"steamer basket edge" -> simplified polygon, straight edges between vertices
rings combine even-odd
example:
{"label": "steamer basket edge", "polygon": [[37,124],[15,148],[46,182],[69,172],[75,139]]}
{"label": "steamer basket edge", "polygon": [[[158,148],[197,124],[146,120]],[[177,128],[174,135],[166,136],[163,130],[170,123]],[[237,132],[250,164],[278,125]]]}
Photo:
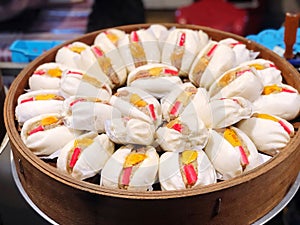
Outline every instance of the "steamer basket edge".
{"label": "steamer basket edge", "polygon": [[[13,83],[5,100],[4,115],[5,124],[10,140],[15,162],[20,180],[26,191],[35,203],[52,217],[57,219],[58,214],[61,210],[52,211],[45,205],[45,201],[49,202],[59,208],[61,204],[51,201],[53,200],[57,201],[53,190],[49,186],[49,196],[38,194],[40,185],[35,186],[31,181],[36,178],[37,183],[42,180],[41,178],[48,180],[64,190],[68,190],[69,193],[79,193],[87,198],[91,195],[100,198],[104,198],[111,204],[117,203],[123,205],[129,204],[131,207],[142,206],[140,202],[159,201],[167,208],[173,208],[169,204],[175,199],[183,204],[191,203],[201,208],[193,199],[206,199],[209,209],[201,217],[206,219],[213,224],[221,224],[227,220],[233,222],[232,216],[238,217],[235,224],[247,224],[254,221],[262,216],[272,209],[284,196],[295,179],[299,171],[300,150],[299,145],[300,142],[299,131],[285,149],[266,164],[248,173],[228,181],[205,187],[183,191],[176,191],[156,193],[139,193],[101,188],[95,185],[75,180],[57,173],[55,168],[45,163],[32,154],[26,147],[20,139],[16,126],[14,114],[17,98],[23,91],[27,84],[27,81],[30,75],[39,64],[53,60],[55,53],[61,46],[60,45],[42,55],[29,64],[18,76]],[[262,181],[262,187],[264,179],[269,184],[273,182],[273,187],[271,192],[274,198],[257,210],[247,217],[242,218],[237,215],[225,215],[207,218],[215,206],[215,202],[219,197],[224,198],[236,196],[240,193],[242,189],[247,188],[246,184],[251,185],[248,187],[257,187]],[[201,29],[207,32],[213,39],[218,40],[228,37],[232,37],[247,44],[248,48],[261,52],[261,57],[274,61],[276,65],[280,68],[287,83],[293,86],[300,91],[300,79],[296,70],[285,60],[276,55],[271,51],[253,42],[249,41],[242,37],[210,28],[192,25],[163,24],[168,27],[174,26],[195,29]],[[65,43],[64,44],[70,43],[77,40],[90,44],[94,38],[100,31],[96,31]],[[119,27],[117,28],[129,31],[149,26],[149,24],[139,24]],[[284,176],[288,177],[279,183],[274,181],[283,176],[282,171],[285,170]],[[228,208],[220,212],[229,213],[232,205],[228,205]],[[30,173],[33,175],[32,179],[28,179]],[[71,221],[60,220],[61,224],[62,223]],[[147,207],[154,205],[150,202]],[[79,199],[75,202],[83,203]],[[24,169],[27,177],[26,179],[24,175]],[[26,174],[26,170],[32,172]],[[250,211],[251,207],[245,207]],[[125,200],[131,203],[124,203]],[[207,199],[210,195],[212,199]],[[65,193],[60,192],[61,196]],[[61,216],[68,213],[64,212]],[[252,190],[251,195],[255,193]],[[249,200],[253,203],[258,200],[253,201]],[[88,216],[97,216],[93,214]],[[106,224],[112,224],[111,221]],[[173,221],[176,223],[178,219]]]}

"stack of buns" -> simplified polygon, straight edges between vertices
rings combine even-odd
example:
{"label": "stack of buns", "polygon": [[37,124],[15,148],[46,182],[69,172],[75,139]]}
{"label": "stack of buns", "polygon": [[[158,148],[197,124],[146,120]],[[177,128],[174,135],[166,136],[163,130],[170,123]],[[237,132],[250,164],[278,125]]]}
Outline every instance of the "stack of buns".
{"label": "stack of buns", "polygon": [[78,41],[58,49],[55,61],[40,65],[31,76],[28,83],[29,89],[19,97],[15,112],[17,121],[20,127],[22,140],[33,153],[44,158],[56,156],[57,168],[60,172],[81,180],[96,176],[100,177],[99,185],[112,188],[142,191],[161,190],[165,191],[192,188],[227,180],[252,170],[263,163],[262,154],[270,154],[285,147],[294,133],[293,125],[289,121],[294,119],[300,114],[300,95],[296,89],[284,83],[280,71],[273,62],[258,57],[259,53],[247,49],[246,45],[230,38],[219,41],[212,40],[204,31],[178,28],[174,27],[168,29],[162,25],[155,24],[146,29],[140,29],[127,33],[117,29],[108,29],[98,34],[91,46]]}

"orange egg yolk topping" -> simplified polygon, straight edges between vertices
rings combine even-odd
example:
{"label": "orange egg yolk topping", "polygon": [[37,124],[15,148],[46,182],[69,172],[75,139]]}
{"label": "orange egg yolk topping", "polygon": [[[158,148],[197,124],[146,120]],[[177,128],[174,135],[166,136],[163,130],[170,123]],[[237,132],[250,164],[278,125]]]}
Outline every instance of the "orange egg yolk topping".
{"label": "orange egg yolk topping", "polygon": [[268,114],[259,114],[257,113],[252,116],[257,118],[269,120],[279,123],[286,132],[290,135],[292,135],[293,132],[292,131],[282,120],[278,119],[275,117]]}
{"label": "orange egg yolk topping", "polygon": [[79,157],[82,151],[89,146],[94,142],[94,140],[90,138],[85,138],[81,139],[75,139],[73,147],[69,154],[68,161],[68,171],[70,172],[73,168],[78,160]]}
{"label": "orange egg yolk topping", "polygon": [[32,129],[29,130],[28,135],[31,135],[36,133],[42,131],[49,129],[50,129],[54,126],[56,126],[60,124],[62,122],[55,116],[48,116],[39,121],[32,126]]}
{"label": "orange egg yolk topping", "polygon": [[243,168],[247,166],[249,163],[249,162],[248,158],[250,154],[249,150],[245,147],[235,131],[232,129],[227,128],[224,133],[224,137],[233,147],[238,148],[239,152],[240,152],[241,160],[241,164],[243,167]]}
{"label": "orange egg yolk topping", "polygon": [[185,183],[187,188],[194,186],[198,179],[197,168],[197,162],[198,152],[194,150],[186,150],[181,153],[180,161],[181,160],[182,167],[182,171],[183,179]]}
{"label": "orange egg yolk topping", "polygon": [[120,177],[120,187],[126,190],[129,185],[131,177],[133,173],[134,167],[136,167],[141,163],[147,158],[147,155],[144,153],[140,153],[134,151],[127,155],[127,156],[123,165],[123,170]]}

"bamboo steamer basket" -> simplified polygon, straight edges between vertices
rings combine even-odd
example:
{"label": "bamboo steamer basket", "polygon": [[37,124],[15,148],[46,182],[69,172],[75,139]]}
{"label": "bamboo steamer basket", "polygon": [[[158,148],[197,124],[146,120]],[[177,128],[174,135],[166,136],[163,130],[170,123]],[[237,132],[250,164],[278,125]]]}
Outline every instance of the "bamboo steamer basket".
{"label": "bamboo steamer basket", "polygon": [[[18,132],[14,112],[18,98],[28,86],[28,79],[39,64],[54,61],[56,52],[63,45],[60,45],[41,55],[20,72],[12,84],[6,98],[4,110],[5,124],[10,141],[15,165],[19,179],[25,191],[34,204],[50,218],[60,224],[87,225],[101,224],[105,225],[120,224],[147,224],[151,225],[158,224],[221,225],[229,224],[240,225],[251,224],[272,210],[285,196],[296,179],[300,168],[300,135],[298,131],[299,118],[292,122],[295,127],[295,135],[286,147],[273,156],[271,160],[249,172],[226,181],[219,182],[215,184],[186,190],[174,191],[163,191],[139,192],[109,189],[89,182],[80,181],[59,173],[54,166],[36,157],[23,143]],[[193,25],[163,24],[169,28],[175,26],[179,28],[202,29],[214,40],[218,41],[222,39],[230,37],[246,44],[249,49],[260,52],[259,57],[273,61],[282,72],[285,82],[300,91],[300,77],[296,69],[284,59],[262,46],[240,36],[206,27]],[[75,41],[81,41],[91,45],[99,31],[95,31],[64,43],[68,44]],[[142,28],[146,28],[151,24],[139,24],[117,27],[127,32]]]}

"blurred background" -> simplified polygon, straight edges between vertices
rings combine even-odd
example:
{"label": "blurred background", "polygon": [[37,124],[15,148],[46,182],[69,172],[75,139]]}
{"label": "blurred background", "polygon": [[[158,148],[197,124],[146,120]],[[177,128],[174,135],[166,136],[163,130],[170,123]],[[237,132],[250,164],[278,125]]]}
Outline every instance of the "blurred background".
{"label": "blurred background", "polygon": [[[88,32],[104,28],[127,24],[144,23],[160,23],[164,22],[202,25],[238,34],[244,36],[256,34],[265,29],[278,29],[283,25],[286,12],[300,12],[300,0],[126,0],[128,1],[116,0],[105,1],[101,0],[0,0],[0,75],[3,74],[3,81],[5,85],[9,86],[15,75],[21,69],[30,61],[44,51],[61,42],[49,42],[52,41],[60,41],[69,40]],[[25,59],[15,59],[14,55],[19,52],[30,51]],[[33,43],[32,40],[39,40],[40,42]],[[41,43],[41,40],[49,41]]]}
{"label": "blurred background", "polygon": [[[0,77],[7,89],[22,68],[26,66],[30,59],[14,61],[12,56],[13,50],[12,45],[17,41],[31,40],[38,41],[65,41],[99,29],[121,25],[140,23],[172,23],[193,24],[211,27],[245,36],[258,33],[266,29],[279,29],[283,25],[286,12],[300,13],[300,0],[197,0],[111,0],[107,1],[95,0],[0,0]],[[9,145],[0,156],[0,225],[9,225],[22,224],[41,225],[49,223],[36,212],[24,199],[17,188],[11,173]],[[300,225],[299,198],[298,193],[293,201],[273,219],[265,224],[269,225]]]}

